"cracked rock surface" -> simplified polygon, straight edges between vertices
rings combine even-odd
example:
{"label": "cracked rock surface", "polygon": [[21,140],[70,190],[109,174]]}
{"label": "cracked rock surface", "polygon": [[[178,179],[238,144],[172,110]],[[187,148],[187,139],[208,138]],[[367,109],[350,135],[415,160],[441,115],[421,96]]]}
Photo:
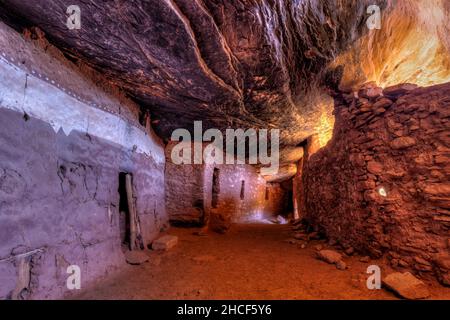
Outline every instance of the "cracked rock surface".
{"label": "cracked rock surface", "polygon": [[[79,31],[66,28],[66,4],[62,1],[12,1],[1,2],[5,12],[22,26],[39,26],[54,44],[73,56],[87,62],[107,75],[111,82],[123,88],[143,105],[151,110],[153,119],[161,119],[156,126],[157,133],[168,139],[175,128],[191,128],[194,120],[202,120],[205,128],[280,128],[283,147],[294,147],[316,130],[316,122],[323,112],[330,114],[331,108],[324,109],[324,103],[332,104],[320,87],[326,65],[348,45],[358,38],[364,31],[365,10],[370,1],[344,1],[338,8],[332,2],[310,1],[233,0],[227,1],[176,0],[128,1],[90,1],[81,3],[82,27]],[[282,154],[286,161],[292,161],[287,152]]]}
{"label": "cracked rock surface", "polygon": [[[120,87],[139,102],[142,107],[151,111],[156,132],[167,140],[175,128],[192,128],[194,120],[203,120],[203,128],[281,128],[281,154],[282,170],[288,177],[292,176],[289,165],[301,157],[300,153],[293,157],[290,151],[310,135],[324,130],[320,122],[332,118],[332,102],[323,87],[336,88],[342,78],[341,87],[357,86],[371,79],[385,85],[409,82],[427,85],[450,81],[448,32],[450,25],[445,19],[449,12],[448,2],[432,1],[402,0],[391,2],[384,0],[345,1],[285,0],[155,0],[107,1],[93,0],[80,3],[82,27],[78,30],[69,30],[66,25],[68,4],[63,1],[34,1],[4,0],[0,5],[0,15],[18,28],[36,26],[42,29],[48,39],[74,59],[79,59],[104,73],[111,83]],[[381,30],[369,31],[366,26],[368,5],[379,5],[382,15]],[[405,48],[415,48],[414,53],[405,52]]]}

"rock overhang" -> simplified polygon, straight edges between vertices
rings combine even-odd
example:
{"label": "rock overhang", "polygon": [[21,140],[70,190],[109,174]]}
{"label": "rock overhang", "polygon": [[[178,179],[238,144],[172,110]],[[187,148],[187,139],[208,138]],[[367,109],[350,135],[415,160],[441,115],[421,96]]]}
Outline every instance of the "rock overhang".
{"label": "rock overhang", "polygon": [[[20,27],[36,26],[42,29],[51,42],[69,55],[90,65],[102,72],[109,81],[122,88],[144,108],[150,110],[156,132],[167,141],[175,128],[192,129],[194,121],[201,120],[206,128],[277,128],[281,130],[281,177],[288,177],[298,159],[300,144],[311,135],[330,131],[333,121],[333,103],[325,87],[355,88],[370,79],[388,85],[406,81],[426,85],[450,81],[449,59],[449,22],[441,18],[449,15],[449,7],[444,2],[432,1],[425,3],[414,0],[389,1],[375,1],[383,12],[381,30],[367,30],[368,7],[373,1],[344,1],[338,6],[333,2],[305,1],[212,1],[186,0],[107,2],[93,1],[81,4],[82,26],[81,30],[70,30],[65,26],[67,5],[58,2],[5,0],[1,6],[5,9],[2,16]],[[414,41],[422,45],[414,58],[403,62],[398,58]],[[419,74],[411,60],[421,64]],[[435,21],[422,21],[431,14]]]}

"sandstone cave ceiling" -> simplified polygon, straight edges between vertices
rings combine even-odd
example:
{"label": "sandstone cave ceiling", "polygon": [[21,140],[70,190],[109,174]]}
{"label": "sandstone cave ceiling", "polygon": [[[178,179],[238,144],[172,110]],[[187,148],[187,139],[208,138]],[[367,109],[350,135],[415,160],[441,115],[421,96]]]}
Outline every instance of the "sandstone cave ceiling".
{"label": "sandstone cave ceiling", "polygon": [[[326,86],[333,89],[341,79],[341,87],[354,87],[368,81],[375,81],[384,86],[405,82],[428,85],[450,81],[450,25],[448,21],[450,1],[438,0],[341,0],[337,1],[295,0],[142,0],[113,1],[93,0],[78,1],[82,16],[82,29],[69,31],[66,25],[66,8],[74,1],[24,0],[0,0],[3,17],[17,28],[38,26],[53,44],[72,57],[80,60],[103,73],[109,81],[123,89],[144,108],[150,110],[156,132],[166,140],[175,128],[192,128],[194,120],[203,120],[203,128],[281,128],[281,161],[284,168],[281,174],[289,175],[296,172],[292,164],[302,156],[301,143],[311,134],[332,129],[332,100],[327,94]],[[368,5],[378,4],[383,12],[381,30],[369,31],[366,25]]]}

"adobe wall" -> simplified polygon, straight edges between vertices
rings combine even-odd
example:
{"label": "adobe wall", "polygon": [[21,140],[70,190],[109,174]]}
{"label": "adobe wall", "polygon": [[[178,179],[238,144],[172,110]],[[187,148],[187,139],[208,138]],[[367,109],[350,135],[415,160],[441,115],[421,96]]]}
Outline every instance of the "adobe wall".
{"label": "adobe wall", "polygon": [[[270,218],[276,215],[284,213],[284,206],[287,202],[285,190],[281,188],[279,184],[267,184],[263,177],[258,173],[258,169],[254,166],[246,164],[242,165],[234,164],[174,164],[171,158],[172,150],[178,143],[170,141],[166,146],[165,152],[166,156],[166,207],[172,224],[178,224],[202,226],[209,221],[209,217],[215,215],[229,223],[236,222],[261,221],[266,218]],[[218,187],[219,191],[216,206],[212,208],[213,180],[214,168],[219,169],[218,180]],[[269,188],[270,197],[266,199],[266,187]],[[241,199],[242,180],[244,183],[243,199]]]}
{"label": "adobe wall", "polygon": [[145,245],[149,243],[169,223],[165,209],[164,174],[164,148],[151,131],[138,123],[138,106],[122,97],[108,92],[87,78],[72,64],[52,55],[49,47],[47,52],[0,23],[0,299],[14,298],[21,283],[19,264],[24,260],[30,267],[28,288],[15,297],[28,299],[58,298],[80,292],[67,290],[66,282],[68,265],[78,265],[81,270],[81,290],[88,288],[97,280],[122,267],[126,262],[121,247],[119,201],[119,172],[132,173],[136,205]]}

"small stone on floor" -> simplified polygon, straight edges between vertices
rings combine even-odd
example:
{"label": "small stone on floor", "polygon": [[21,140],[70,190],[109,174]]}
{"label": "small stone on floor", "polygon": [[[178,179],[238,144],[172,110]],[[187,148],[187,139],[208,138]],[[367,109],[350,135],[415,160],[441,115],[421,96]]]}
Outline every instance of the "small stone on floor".
{"label": "small stone on floor", "polygon": [[361,262],[366,263],[370,261],[370,257],[369,256],[366,256],[362,257],[358,260]]}
{"label": "small stone on floor", "polygon": [[172,248],[177,245],[178,241],[178,237],[177,236],[169,235],[165,235],[160,238],[153,241],[152,245],[152,249],[155,250],[162,250],[166,251]]}
{"label": "small stone on floor", "polygon": [[321,250],[317,252],[317,258],[331,264],[335,264],[340,261],[342,260],[342,255],[339,253],[335,251],[331,250]]}
{"label": "small stone on floor", "polygon": [[193,231],[193,235],[204,237],[208,236],[207,232],[202,230],[194,232]]}
{"label": "small stone on floor", "polygon": [[345,270],[347,269],[347,265],[342,259],[342,255],[339,253],[335,251],[331,250],[321,250],[317,252],[317,258],[326,262],[330,264],[334,264],[338,270]]}
{"label": "small stone on floor", "polygon": [[129,251],[125,252],[125,254],[126,262],[132,265],[139,265],[144,263],[148,261],[149,260],[149,256],[145,253],[142,251]]}
{"label": "small stone on floor", "polygon": [[321,251],[323,248],[323,246],[319,244],[320,245],[316,245],[315,248],[316,251]]}
{"label": "small stone on floor", "polygon": [[383,284],[388,288],[392,290],[404,298],[414,300],[418,299],[422,299],[429,298],[430,294],[426,285],[422,281],[418,279],[408,272],[402,273],[397,272],[387,275],[383,280]]}

